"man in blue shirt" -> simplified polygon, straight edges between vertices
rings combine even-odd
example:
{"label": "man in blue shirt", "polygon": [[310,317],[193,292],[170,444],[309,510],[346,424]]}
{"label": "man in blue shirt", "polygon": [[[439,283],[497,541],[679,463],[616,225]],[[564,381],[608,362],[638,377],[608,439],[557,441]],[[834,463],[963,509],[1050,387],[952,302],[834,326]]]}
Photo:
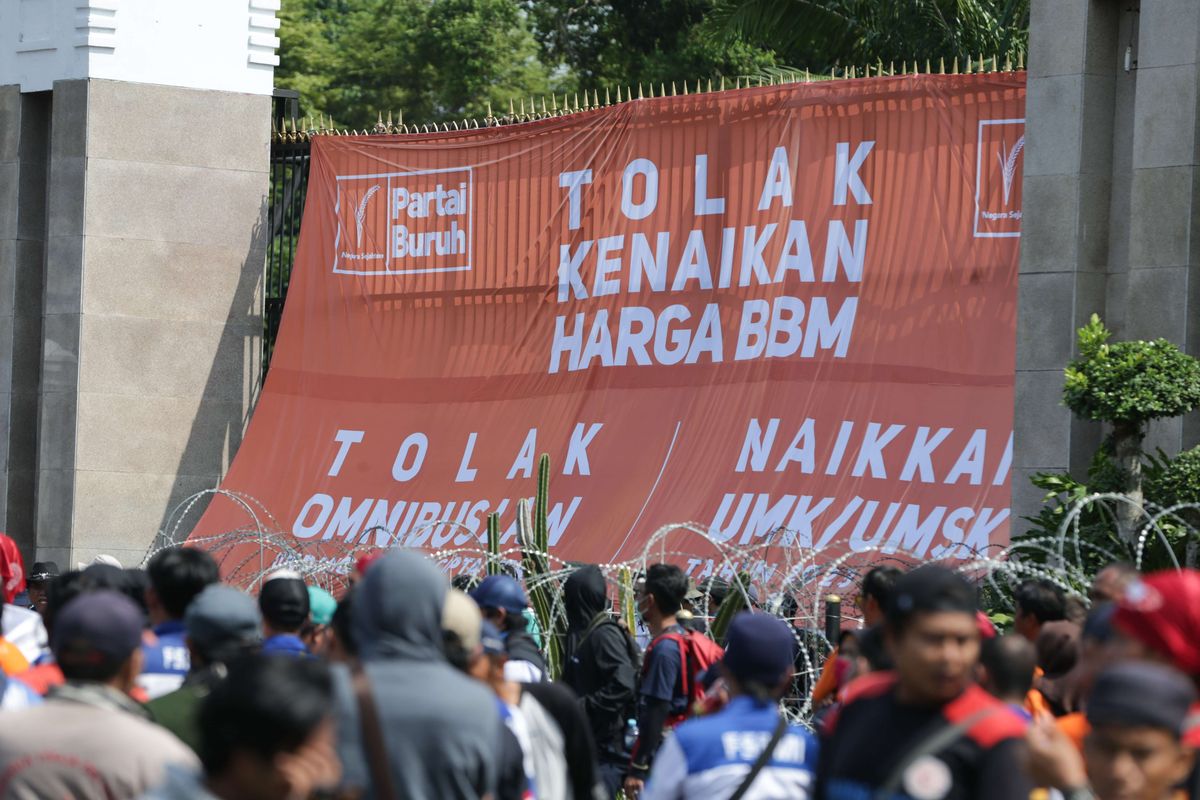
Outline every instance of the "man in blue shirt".
{"label": "man in blue shirt", "polygon": [[626,797],[636,798],[640,794],[665,730],[682,718],[687,713],[688,697],[683,693],[682,672],[684,668],[682,654],[676,641],[663,634],[686,635],[686,631],[678,624],[676,617],[688,590],[687,578],[678,566],[661,563],[650,565],[636,595],[638,610],[653,638],[650,648],[646,651],[638,697],[638,739],[634,745],[624,786]]}
{"label": "man in blue shirt", "polygon": [[309,652],[299,634],[310,614],[310,600],[307,586],[296,572],[281,570],[269,576],[262,586],[259,597],[259,605],[263,620],[264,637],[262,653],[279,653],[297,657],[307,657]]}
{"label": "man in blue shirt", "polygon": [[[813,796],[818,742],[807,730],[781,719],[778,702],[791,685],[796,642],[786,622],[764,613],[741,612],[730,625],[726,655],[719,665],[732,699],[721,712],[682,723],[665,742],[656,757],[642,800],[729,800],[749,778],[749,783],[741,796],[746,800],[805,800]],[[772,747],[762,767],[751,779],[751,770],[767,747]]]}
{"label": "man in blue shirt", "polygon": [[180,688],[190,668],[190,656],[185,640],[184,615],[189,604],[207,586],[219,581],[219,567],[208,552],[191,547],[171,547],[158,552],[147,565],[149,584],[144,594],[155,641],[143,645],[144,665],[137,682],[152,700]]}

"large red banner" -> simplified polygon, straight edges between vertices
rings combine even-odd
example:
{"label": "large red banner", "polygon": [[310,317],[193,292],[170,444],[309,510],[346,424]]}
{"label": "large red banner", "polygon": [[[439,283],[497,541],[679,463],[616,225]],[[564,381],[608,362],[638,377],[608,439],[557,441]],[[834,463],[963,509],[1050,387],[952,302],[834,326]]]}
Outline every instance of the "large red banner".
{"label": "large red banner", "polygon": [[[224,487],[258,499],[296,547],[323,558],[343,556],[362,545],[479,549],[487,513],[499,510],[511,546],[517,497],[531,496],[538,454],[552,455],[550,543],[558,558],[608,563],[636,557],[656,528],[693,520],[730,546],[905,552],[916,558],[966,558],[1008,539],[1016,294],[1024,123],[1024,75],[990,74],[823,82],[636,101],[528,124],[414,136],[319,137],[314,141],[307,205],[281,333],[263,394]],[[242,506],[218,496],[192,535],[203,538],[249,525]],[[699,575],[709,546],[695,537],[688,569]]]}

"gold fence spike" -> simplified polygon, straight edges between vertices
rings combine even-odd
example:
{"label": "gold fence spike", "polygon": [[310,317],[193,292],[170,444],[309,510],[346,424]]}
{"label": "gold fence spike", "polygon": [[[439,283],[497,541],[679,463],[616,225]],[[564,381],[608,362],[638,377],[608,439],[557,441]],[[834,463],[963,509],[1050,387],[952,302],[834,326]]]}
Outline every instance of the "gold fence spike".
{"label": "gold fence spike", "polygon": [[811,81],[811,77],[809,69],[806,68],[804,74],[804,81],[807,83]]}
{"label": "gold fence spike", "polygon": [[676,82],[672,80],[671,89],[671,95],[672,97],[677,96],[676,86]]}
{"label": "gold fence spike", "polygon": [[685,79],[683,82],[683,96],[688,96],[689,92],[688,82]]}
{"label": "gold fence spike", "polygon": [[525,102],[523,96],[520,100],[520,113],[523,117],[525,114]]}
{"label": "gold fence spike", "polygon": [[952,74],[959,75],[959,61],[958,56],[955,56],[953,61],[952,70]]}
{"label": "gold fence spike", "polygon": [[515,111],[515,105],[514,100],[510,97],[510,109],[509,116],[515,116],[516,112]]}
{"label": "gold fence spike", "polygon": [[[707,82],[707,92],[710,92],[714,91],[714,86],[713,81],[710,77]],[[723,89],[723,76],[721,82]]]}
{"label": "gold fence spike", "polygon": [[918,62],[914,61],[913,69],[912,74],[915,76],[920,74],[919,70],[919,66]]}
{"label": "gold fence spike", "polygon": [[969,74],[973,73],[974,69],[973,63],[972,56],[968,55],[967,57],[966,66],[964,74]]}
{"label": "gold fence spike", "polygon": [[894,61],[889,61],[889,69],[888,71],[890,76],[895,76],[896,72],[895,70]]}
{"label": "gold fence spike", "polygon": [[902,75],[908,76],[908,71],[907,62],[905,59],[903,62],[902,60]]}
{"label": "gold fence spike", "polygon": [[578,93],[575,93],[574,96],[573,111],[579,111],[580,107]]}
{"label": "gold fence spike", "polygon": [[1025,54],[1023,49],[1018,51],[1018,62],[1017,67],[1018,71],[1023,71],[1025,68]]}
{"label": "gold fence spike", "polygon": [[999,71],[1000,63],[996,54],[994,53],[992,57],[992,65],[991,72],[995,73]]}
{"label": "gold fence spike", "polygon": [[939,73],[944,75],[946,72],[945,65],[945,61],[944,57],[939,57]]}
{"label": "gold fence spike", "polygon": [[865,68],[865,77],[870,78],[871,76],[871,66],[869,63]]}
{"label": "gold fence spike", "polygon": [[985,67],[984,60],[982,54],[978,54],[978,72],[981,73],[985,72]]}
{"label": "gold fence spike", "polygon": [[1004,64],[1004,72],[1012,72],[1012,67],[1011,54],[1006,52],[1006,58]]}
{"label": "gold fence spike", "polygon": [[582,108],[585,110],[589,109],[590,105],[590,99],[587,91],[585,90],[583,93],[583,103]]}
{"label": "gold fence spike", "polygon": [[600,108],[601,106],[599,99],[598,89],[593,89],[593,108]]}
{"label": "gold fence spike", "polygon": [[930,59],[926,59],[926,63],[925,64],[926,70],[925,74],[932,74]]}
{"label": "gold fence spike", "polygon": [[638,99],[644,99],[643,85],[639,81],[638,94]]}
{"label": "gold fence spike", "polygon": [[533,96],[529,97],[529,113],[532,117],[536,112],[536,108]]}
{"label": "gold fence spike", "polygon": [[616,102],[619,104],[623,102],[621,88],[618,84],[616,91]]}
{"label": "gold fence spike", "polygon": [[665,97],[666,95],[665,87],[665,83],[660,83],[660,92],[659,97]]}
{"label": "gold fence spike", "polygon": [[760,75],[759,78],[758,82],[758,86],[761,87],[764,85],[764,79],[762,75]]}
{"label": "gold fence spike", "polygon": [[610,90],[606,85],[605,100],[605,106],[611,105],[612,103],[611,99]]}

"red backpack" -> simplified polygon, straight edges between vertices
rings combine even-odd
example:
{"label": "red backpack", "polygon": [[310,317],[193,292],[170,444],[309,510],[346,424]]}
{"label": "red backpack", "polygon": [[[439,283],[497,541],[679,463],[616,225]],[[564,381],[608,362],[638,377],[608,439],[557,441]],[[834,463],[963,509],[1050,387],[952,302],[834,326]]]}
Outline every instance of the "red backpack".
{"label": "red backpack", "polygon": [[697,677],[725,656],[723,648],[703,633],[687,629],[682,633],[671,631],[665,632],[654,639],[647,648],[646,657],[643,662],[643,672],[649,660],[648,655],[659,642],[665,640],[674,641],[679,649],[682,661],[680,674],[681,692],[687,701],[687,710],[683,713],[670,716],[667,721],[667,727],[672,728],[694,714],[704,693]]}

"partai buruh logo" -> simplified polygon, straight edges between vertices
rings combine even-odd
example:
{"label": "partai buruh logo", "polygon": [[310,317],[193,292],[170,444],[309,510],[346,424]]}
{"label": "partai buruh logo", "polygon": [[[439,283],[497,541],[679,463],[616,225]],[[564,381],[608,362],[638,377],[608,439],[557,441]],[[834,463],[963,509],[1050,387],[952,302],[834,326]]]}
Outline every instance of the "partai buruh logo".
{"label": "partai buruh logo", "polygon": [[361,275],[384,274],[399,275],[470,271],[471,265],[473,216],[471,167],[449,169],[338,176],[336,205],[337,225],[333,269],[335,273]]}

